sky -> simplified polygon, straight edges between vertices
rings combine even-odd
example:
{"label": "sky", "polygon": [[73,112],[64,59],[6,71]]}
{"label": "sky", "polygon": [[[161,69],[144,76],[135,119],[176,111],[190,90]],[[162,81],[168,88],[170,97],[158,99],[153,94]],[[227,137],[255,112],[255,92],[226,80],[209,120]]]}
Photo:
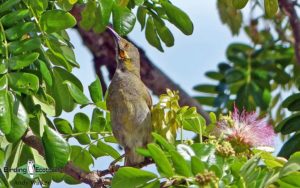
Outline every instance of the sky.
{"label": "sky", "polygon": [[[250,42],[242,31],[239,36],[233,37],[230,32],[227,26],[221,24],[216,7],[216,0],[203,1],[199,0],[172,0],[172,2],[183,10],[188,13],[194,24],[194,33],[190,36],[186,36],[174,27],[170,27],[175,39],[175,45],[170,48],[166,48],[164,53],[160,52],[146,42],[144,30],[141,32],[139,23],[137,23],[134,29],[128,36],[147,52],[146,53],[154,63],[159,68],[172,79],[191,95],[195,96],[197,93],[192,90],[194,85],[212,82],[204,76],[205,71],[215,70],[218,63],[226,60],[225,56],[225,52],[228,45],[233,42]],[[73,72],[81,81],[84,85],[85,93],[88,94],[88,85],[95,80],[92,57],[89,51],[85,48],[81,39],[75,30],[69,30],[71,41],[75,47],[76,58],[81,67]],[[107,168],[112,159],[108,157],[99,159],[92,169],[102,169]],[[63,114],[62,118],[66,118],[71,122],[75,113]],[[71,187],[71,186],[64,184],[54,184],[50,187]],[[84,109],[80,111],[91,114],[91,109]],[[88,187],[87,185],[81,184],[74,187]]]}

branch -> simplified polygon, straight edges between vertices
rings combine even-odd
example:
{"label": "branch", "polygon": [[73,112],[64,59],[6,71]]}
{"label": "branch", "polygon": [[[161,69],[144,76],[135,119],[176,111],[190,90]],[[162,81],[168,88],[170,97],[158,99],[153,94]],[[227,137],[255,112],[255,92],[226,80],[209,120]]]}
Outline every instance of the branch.
{"label": "branch", "polygon": [[169,179],[171,180],[167,180],[165,181],[160,183],[160,188],[166,188],[180,185],[184,185],[182,186],[186,185],[186,180],[182,179],[178,180],[179,179]]}
{"label": "branch", "polygon": [[[118,167],[101,171],[98,170],[90,172],[86,172],[75,166],[72,162],[73,161],[69,161],[62,170],[62,172],[72,177],[78,181],[81,182],[88,184],[92,187],[95,188],[104,188],[111,184],[111,179],[107,178],[104,178],[104,176],[115,173],[118,169],[123,167],[116,166]],[[45,157],[45,153],[42,141],[35,135],[34,134],[30,128],[29,128],[25,134],[23,135],[22,140],[24,143],[33,148],[36,149],[41,156]],[[138,165],[137,168],[141,168],[153,163],[152,159],[146,158],[148,159]]]}
{"label": "branch", "polygon": [[[88,184],[92,187],[97,188],[103,188],[110,184],[111,180],[100,176],[95,172],[86,172],[75,166],[74,165],[71,161],[69,161],[62,170],[62,172],[68,175],[69,175],[78,181],[81,182]],[[26,133],[22,136],[22,141],[29,146],[37,150],[39,154],[45,157],[45,153],[43,145],[41,140],[36,136],[34,134],[31,129],[28,129]]]}
{"label": "branch", "polygon": [[289,18],[289,20],[293,33],[295,41],[294,44],[296,59],[299,64],[300,64],[300,24],[297,13],[296,9],[294,8],[295,4],[293,1],[289,0],[279,0],[280,7],[281,7]]}
{"label": "branch", "polygon": [[[182,105],[192,106],[196,107],[199,113],[209,122],[209,118],[208,114],[204,111],[201,105],[193,98],[186,93],[179,85],[175,83],[165,74],[158,68],[154,64],[149,58],[146,54],[144,50],[137,46],[134,42],[127,38],[126,38],[138,48],[140,52],[141,62],[141,78],[148,88],[152,90],[153,94],[158,95],[164,94],[167,88],[179,91],[180,99],[179,103]],[[95,67],[98,69],[103,66],[105,66],[110,74],[110,78],[112,78],[117,64],[115,56],[115,44],[111,34],[106,31],[100,34],[97,34],[91,31],[86,31],[77,26],[76,30],[77,29],[82,38],[85,45],[89,48],[93,55],[94,59]],[[81,7],[76,6],[70,11],[76,19],[78,24],[81,19]],[[99,77],[102,77],[101,73],[99,74],[100,70],[96,70]]]}

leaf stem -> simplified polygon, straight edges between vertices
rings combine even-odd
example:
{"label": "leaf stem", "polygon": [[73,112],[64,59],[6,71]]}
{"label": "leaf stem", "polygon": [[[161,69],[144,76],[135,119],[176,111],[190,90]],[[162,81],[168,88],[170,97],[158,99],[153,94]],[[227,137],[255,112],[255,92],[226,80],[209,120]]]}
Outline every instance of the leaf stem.
{"label": "leaf stem", "polygon": [[199,142],[202,143],[203,142],[202,137],[202,126],[200,121],[198,117],[197,120],[200,126],[198,127],[200,127],[199,130]]}
{"label": "leaf stem", "polygon": [[102,133],[97,132],[93,132],[87,131],[89,132],[80,132],[78,133],[66,134],[62,136],[67,137],[72,137],[81,135],[86,134],[90,135],[91,134],[111,134],[111,132],[100,132]]}
{"label": "leaf stem", "polygon": [[5,48],[5,58],[8,59],[9,58],[8,55],[8,43],[6,37],[4,28],[0,19],[0,28],[3,35],[4,43],[5,44],[3,44]]}

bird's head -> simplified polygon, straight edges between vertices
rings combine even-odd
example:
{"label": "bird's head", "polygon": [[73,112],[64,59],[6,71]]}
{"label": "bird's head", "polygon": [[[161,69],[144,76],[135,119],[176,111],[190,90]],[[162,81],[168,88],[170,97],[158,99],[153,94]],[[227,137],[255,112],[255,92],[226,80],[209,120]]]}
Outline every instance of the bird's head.
{"label": "bird's head", "polygon": [[137,75],[138,76],[140,76],[140,57],[138,49],[131,43],[126,40],[118,35],[115,31],[110,28],[107,29],[113,34],[116,44],[117,47],[116,54],[118,64],[117,69],[119,69],[123,71],[128,71],[133,73]]}

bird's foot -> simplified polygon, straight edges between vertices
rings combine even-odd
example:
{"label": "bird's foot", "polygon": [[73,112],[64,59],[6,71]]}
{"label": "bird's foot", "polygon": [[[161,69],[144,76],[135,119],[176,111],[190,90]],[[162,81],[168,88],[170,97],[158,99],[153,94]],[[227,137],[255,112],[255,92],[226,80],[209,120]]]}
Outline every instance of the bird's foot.
{"label": "bird's foot", "polygon": [[137,165],[136,166],[136,167],[141,168],[150,164],[154,163],[153,159],[149,157],[146,157],[145,160]]}
{"label": "bird's foot", "polygon": [[113,175],[117,170],[118,172],[118,169],[122,166],[114,164],[113,164],[111,165],[110,165],[108,169],[111,175],[112,174]]}
{"label": "bird's foot", "polygon": [[120,167],[120,165],[116,165],[116,163],[120,161],[121,159],[125,157],[125,154],[122,155],[118,158],[111,162],[108,169],[110,172],[112,174],[117,171]]}

